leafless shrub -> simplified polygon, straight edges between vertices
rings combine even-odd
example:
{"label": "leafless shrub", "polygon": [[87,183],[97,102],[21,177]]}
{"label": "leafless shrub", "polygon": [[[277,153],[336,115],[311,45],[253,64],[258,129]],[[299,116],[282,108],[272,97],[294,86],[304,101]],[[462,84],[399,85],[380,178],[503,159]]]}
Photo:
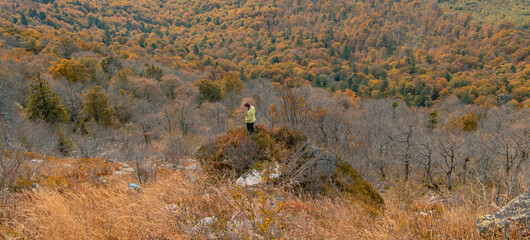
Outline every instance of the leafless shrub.
{"label": "leafless shrub", "polygon": [[[158,161],[151,157],[146,157],[148,158],[140,159],[136,159],[132,162],[135,164],[136,174],[138,179],[140,183],[144,183],[149,181],[152,180],[156,180],[157,169],[158,170],[159,169],[159,165]],[[140,153],[139,156],[143,156]]]}
{"label": "leafless shrub", "polygon": [[225,161],[229,164],[232,169],[234,174],[240,175],[247,169],[254,165],[255,161],[257,160],[260,148],[254,141],[243,141],[237,146],[228,146],[225,151],[226,153],[225,157],[226,159]]}
{"label": "leafless shrub", "polygon": [[323,183],[322,179],[326,177],[325,172],[315,168],[319,156],[310,156],[307,149],[307,145],[303,145],[296,148],[286,156],[280,167],[282,170],[282,177],[283,181],[280,184],[285,186],[288,189],[294,190],[299,189],[303,189],[307,192],[312,193],[318,193],[322,188]]}
{"label": "leafless shrub", "polygon": [[33,152],[44,154],[53,149],[56,144],[56,138],[53,133],[53,127],[42,121],[37,122],[28,122],[20,123],[15,126],[13,130],[18,136],[21,147],[28,151]]}
{"label": "leafless shrub", "polygon": [[29,152],[24,149],[17,141],[13,141],[12,137],[6,130],[6,125],[2,122],[0,122],[0,208],[4,209],[9,206],[9,201],[11,196],[11,192],[16,189],[13,188],[15,184],[20,171],[21,165],[25,162],[30,158]]}
{"label": "leafless shrub", "polygon": [[92,156],[97,156],[102,150],[98,140],[94,138],[81,136],[82,137],[79,137],[75,138],[75,146],[77,146],[77,154],[84,158],[88,158]]}
{"label": "leafless shrub", "polygon": [[165,153],[168,157],[169,162],[173,164],[180,164],[180,160],[187,156],[188,156],[192,153],[192,149],[190,145],[189,144],[189,139],[184,139],[186,138],[180,135],[174,135],[167,138],[166,147]]}
{"label": "leafless shrub", "polygon": [[131,137],[131,138],[122,139],[122,156],[123,161],[131,164],[135,170],[136,176],[140,184],[147,182],[148,180],[155,179],[158,166],[157,162],[153,159],[153,152],[149,149],[147,145],[143,144],[137,139]]}

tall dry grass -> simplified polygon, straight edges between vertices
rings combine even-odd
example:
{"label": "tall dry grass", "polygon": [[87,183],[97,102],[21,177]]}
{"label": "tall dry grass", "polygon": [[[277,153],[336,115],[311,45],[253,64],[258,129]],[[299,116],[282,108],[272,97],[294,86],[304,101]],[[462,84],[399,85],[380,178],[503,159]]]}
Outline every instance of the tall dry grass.
{"label": "tall dry grass", "polygon": [[479,215],[491,210],[474,202],[465,194],[455,194],[445,202],[437,195],[426,192],[423,188],[406,183],[399,183],[384,193],[385,210],[374,209],[343,199],[323,199],[299,196],[271,187],[244,189],[239,188],[229,181],[212,183],[205,175],[200,175],[198,180],[191,181],[187,173],[175,170],[161,173],[156,181],[145,184],[141,192],[129,190],[127,184],[133,178],[111,176],[108,184],[99,184],[88,181],[72,184],[67,187],[44,186],[37,190],[28,191],[18,195],[14,217],[2,221],[3,238],[12,239],[235,239],[249,238],[254,239],[454,239],[479,239],[475,221]]}

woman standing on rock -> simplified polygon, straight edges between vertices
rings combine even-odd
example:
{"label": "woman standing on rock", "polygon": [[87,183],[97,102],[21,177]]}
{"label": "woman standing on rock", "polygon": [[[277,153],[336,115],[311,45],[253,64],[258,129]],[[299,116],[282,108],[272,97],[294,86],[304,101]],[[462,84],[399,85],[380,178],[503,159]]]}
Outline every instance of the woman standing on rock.
{"label": "woman standing on rock", "polygon": [[248,102],[243,105],[247,108],[245,120],[246,121],[247,129],[250,134],[253,134],[254,132],[254,123],[256,120],[255,114],[255,110],[254,106],[251,106]]}

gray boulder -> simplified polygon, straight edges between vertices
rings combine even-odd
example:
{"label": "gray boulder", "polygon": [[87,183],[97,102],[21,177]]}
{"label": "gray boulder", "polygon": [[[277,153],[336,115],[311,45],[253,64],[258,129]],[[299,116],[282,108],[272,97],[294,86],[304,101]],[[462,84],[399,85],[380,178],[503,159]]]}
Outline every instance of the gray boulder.
{"label": "gray boulder", "polygon": [[477,220],[477,226],[481,237],[485,238],[500,235],[509,238],[514,235],[522,238],[530,236],[530,192],[527,192],[515,198],[506,205],[498,212],[481,216]]}
{"label": "gray boulder", "polygon": [[310,157],[316,160],[314,165],[312,167],[312,173],[318,176],[323,176],[329,178],[332,176],[336,169],[337,157],[325,150],[316,146],[309,144],[308,147],[310,153]]}

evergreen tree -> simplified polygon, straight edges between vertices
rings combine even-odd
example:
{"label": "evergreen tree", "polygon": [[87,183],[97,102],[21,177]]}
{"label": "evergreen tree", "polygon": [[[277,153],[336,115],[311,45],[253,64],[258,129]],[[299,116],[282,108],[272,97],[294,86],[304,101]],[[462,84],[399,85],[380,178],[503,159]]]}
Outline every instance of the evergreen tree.
{"label": "evergreen tree", "polygon": [[96,86],[91,90],[89,90],[85,96],[85,100],[83,102],[84,107],[83,108],[83,112],[88,118],[92,118],[98,123],[104,126],[110,126],[112,122],[113,109],[108,102],[108,97],[101,90],[101,86]]}
{"label": "evergreen tree", "polygon": [[20,19],[21,25],[22,23],[25,27],[26,26],[28,25],[28,21],[24,13],[22,12],[20,13],[21,17]]}
{"label": "evergreen tree", "polygon": [[74,144],[73,140],[69,137],[65,136],[65,134],[63,130],[61,128],[57,127],[56,129],[56,133],[58,136],[57,150],[64,156],[68,156],[70,153],[74,145]]}
{"label": "evergreen tree", "polygon": [[38,73],[30,84],[30,95],[27,99],[26,111],[28,115],[28,119],[33,120],[43,119],[50,123],[60,122],[69,120],[68,119],[67,111],[63,105],[61,100],[58,96],[50,87],[47,83],[45,79],[41,77],[40,73]]}
{"label": "evergreen tree", "polygon": [[381,89],[380,87],[380,92],[384,92],[388,87],[389,86],[389,82],[387,78],[385,77],[382,82]]}
{"label": "evergreen tree", "polygon": [[464,103],[467,104],[471,104],[473,103],[473,99],[470,94],[471,93],[467,92],[459,99]]}
{"label": "evergreen tree", "polygon": [[429,95],[427,90],[423,89],[419,94],[415,96],[414,100],[414,104],[417,106],[421,106],[424,107],[428,105],[429,105],[430,99]]}
{"label": "evergreen tree", "polygon": [[351,53],[350,44],[351,43],[347,42],[344,45],[343,50],[341,55],[341,59],[342,58],[346,60],[348,60]]}
{"label": "evergreen tree", "polygon": [[198,81],[194,83],[195,86],[199,88],[200,93],[198,97],[198,101],[202,103],[202,102],[206,101],[211,102],[217,102],[221,100],[222,98],[222,92],[221,88],[218,84],[207,79],[203,79]]}
{"label": "evergreen tree", "polygon": [[153,65],[146,64],[146,68],[144,71],[144,75],[146,78],[150,78],[160,81],[163,76],[163,70],[160,68]]}
{"label": "evergreen tree", "polygon": [[431,131],[435,129],[437,125],[438,121],[437,118],[438,114],[437,111],[433,111],[429,113],[429,116],[426,122],[426,127]]}
{"label": "evergreen tree", "polygon": [[243,81],[247,80],[246,79],[245,73],[245,69],[246,68],[242,67],[240,69],[239,75],[239,79]]}
{"label": "evergreen tree", "polygon": [[199,55],[200,53],[200,51],[197,45],[195,44],[193,47],[193,51],[195,55]]}

